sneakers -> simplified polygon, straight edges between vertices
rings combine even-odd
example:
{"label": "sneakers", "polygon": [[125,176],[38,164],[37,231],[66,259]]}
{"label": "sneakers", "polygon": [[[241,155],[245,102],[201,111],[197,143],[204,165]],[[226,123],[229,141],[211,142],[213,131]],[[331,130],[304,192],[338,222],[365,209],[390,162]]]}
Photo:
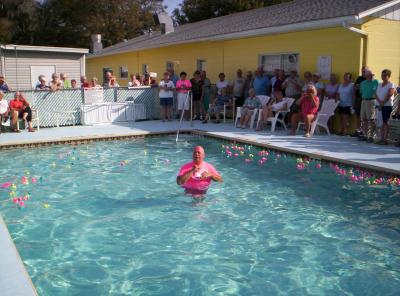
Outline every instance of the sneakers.
{"label": "sneakers", "polygon": [[358,137],[358,141],[367,141],[367,137],[361,135],[361,136]]}
{"label": "sneakers", "polygon": [[369,143],[373,143],[373,138],[371,137],[369,138],[367,138],[366,142]]}
{"label": "sneakers", "polygon": [[241,128],[242,126],[240,124],[235,127],[237,128]]}
{"label": "sneakers", "polygon": [[374,144],[383,145],[388,145],[388,142],[385,140],[382,139],[377,142]]}

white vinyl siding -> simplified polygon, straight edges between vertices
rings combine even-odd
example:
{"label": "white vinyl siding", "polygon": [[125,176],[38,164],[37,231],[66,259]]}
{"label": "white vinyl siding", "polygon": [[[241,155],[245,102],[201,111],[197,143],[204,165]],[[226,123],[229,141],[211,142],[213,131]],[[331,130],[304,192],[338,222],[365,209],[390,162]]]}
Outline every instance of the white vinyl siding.
{"label": "white vinyl siding", "polygon": [[[7,82],[12,90],[18,89],[23,90],[32,88],[31,81],[31,66],[50,66],[55,65],[56,71],[58,73],[65,73],[69,80],[74,79],[79,80],[81,75],[85,75],[82,72],[82,54],[72,53],[43,52],[23,51],[17,51],[17,61],[14,49],[1,52],[4,54],[5,66],[4,68]],[[48,81],[52,78],[51,77],[47,77]],[[18,75],[18,81],[17,78],[17,73]]]}

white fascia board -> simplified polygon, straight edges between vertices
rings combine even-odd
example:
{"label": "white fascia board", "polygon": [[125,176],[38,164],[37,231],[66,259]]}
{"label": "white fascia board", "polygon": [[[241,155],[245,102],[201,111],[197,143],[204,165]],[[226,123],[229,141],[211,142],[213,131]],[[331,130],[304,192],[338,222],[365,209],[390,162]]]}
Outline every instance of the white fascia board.
{"label": "white fascia board", "polygon": [[358,23],[358,18],[355,16],[349,16],[337,18],[306,22],[286,25],[274,27],[263,28],[234,33],[217,36],[209,38],[207,40],[221,40],[232,39],[253,37],[272,34],[286,33],[302,31],[319,29],[332,27],[341,26],[343,22],[354,24]]}
{"label": "white fascia board", "polygon": [[248,38],[266,35],[274,34],[295,32],[302,31],[319,29],[333,27],[342,27],[342,23],[351,24],[360,24],[360,20],[356,15],[315,21],[313,21],[280,26],[263,28],[232,33],[214,36],[212,37],[199,38],[185,41],[170,43],[160,44],[156,46],[147,47],[136,49],[127,49],[115,52],[111,52],[97,55],[88,55],[86,59],[93,59],[102,57],[130,52],[134,52],[151,49],[165,47],[174,45],[196,43],[194,42],[217,41]]}
{"label": "white fascia board", "polygon": [[58,47],[37,46],[20,45],[8,44],[6,45],[1,45],[1,48],[5,50],[11,50],[32,51],[53,52],[73,53],[77,53],[86,54],[90,51],[88,49],[78,48]]}
{"label": "white fascia board", "polygon": [[358,17],[361,19],[374,14],[374,13],[379,12],[386,9],[391,7],[400,3],[400,0],[393,0],[381,5],[377,6],[373,8],[360,13],[359,13]]}

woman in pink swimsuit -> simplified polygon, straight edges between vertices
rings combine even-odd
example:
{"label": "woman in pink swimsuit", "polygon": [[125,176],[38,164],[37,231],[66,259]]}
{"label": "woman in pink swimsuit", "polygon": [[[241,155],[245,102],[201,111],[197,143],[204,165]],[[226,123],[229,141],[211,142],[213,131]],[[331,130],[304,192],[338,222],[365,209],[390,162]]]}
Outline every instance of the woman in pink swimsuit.
{"label": "woman in pink swimsuit", "polygon": [[212,165],[204,161],[205,155],[204,149],[200,146],[195,146],[193,153],[193,161],[182,166],[179,173],[177,177],[177,184],[183,187],[186,193],[190,194],[196,197],[204,195],[207,191],[211,181],[215,181],[219,182],[223,180],[221,176]]}
{"label": "woman in pink swimsuit", "polygon": [[319,104],[319,99],[317,95],[317,91],[313,84],[308,84],[305,92],[302,96],[296,103],[301,106],[301,111],[292,115],[291,120],[291,131],[290,135],[294,135],[297,128],[298,123],[303,120],[306,132],[304,136],[306,137],[310,137],[311,124],[315,119],[318,112]]}

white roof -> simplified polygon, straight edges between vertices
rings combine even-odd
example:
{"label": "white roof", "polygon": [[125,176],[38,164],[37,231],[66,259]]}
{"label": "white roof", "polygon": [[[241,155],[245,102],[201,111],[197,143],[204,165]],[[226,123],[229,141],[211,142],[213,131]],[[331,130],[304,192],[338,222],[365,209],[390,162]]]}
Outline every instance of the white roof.
{"label": "white roof", "polygon": [[78,53],[85,54],[89,52],[89,50],[88,49],[80,48],[58,47],[40,46],[20,45],[10,44],[6,44],[8,45],[0,45],[0,48],[4,50],[16,50],[14,49],[21,51],[33,51],[50,52],[54,52],[73,53]]}

